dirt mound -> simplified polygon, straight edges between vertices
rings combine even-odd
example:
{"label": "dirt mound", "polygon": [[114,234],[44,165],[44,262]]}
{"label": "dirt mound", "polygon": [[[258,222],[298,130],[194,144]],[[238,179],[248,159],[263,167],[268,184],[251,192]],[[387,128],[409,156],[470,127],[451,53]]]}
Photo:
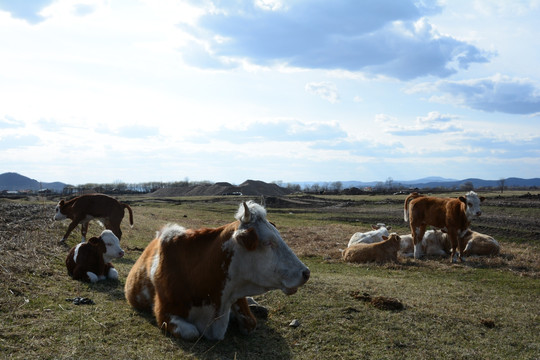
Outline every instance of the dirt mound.
{"label": "dirt mound", "polygon": [[192,196],[210,196],[233,195],[241,195],[258,196],[262,195],[267,196],[282,196],[292,193],[289,189],[281,187],[275,184],[270,184],[260,181],[252,180],[248,180],[237,186],[226,182],[220,182],[212,184],[191,185],[178,187],[164,188],[158,190],[149,195],[156,197]]}

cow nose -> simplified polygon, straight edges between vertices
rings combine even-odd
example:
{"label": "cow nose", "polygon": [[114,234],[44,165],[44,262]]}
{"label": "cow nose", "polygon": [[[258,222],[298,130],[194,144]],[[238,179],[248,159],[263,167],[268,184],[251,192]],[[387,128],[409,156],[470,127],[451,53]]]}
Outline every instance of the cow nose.
{"label": "cow nose", "polygon": [[119,253],[119,257],[123,257],[125,253],[122,249]]}
{"label": "cow nose", "polygon": [[311,270],[307,269],[303,271],[302,274],[304,281],[307,282],[309,280],[310,276],[310,271]]}
{"label": "cow nose", "polygon": [[482,212],[480,211],[479,210],[476,214],[477,216],[481,216]]}

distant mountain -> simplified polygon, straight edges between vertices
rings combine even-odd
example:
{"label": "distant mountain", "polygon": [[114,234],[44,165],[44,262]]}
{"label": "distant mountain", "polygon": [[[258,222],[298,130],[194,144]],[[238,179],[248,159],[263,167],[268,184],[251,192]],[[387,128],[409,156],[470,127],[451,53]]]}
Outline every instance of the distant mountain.
{"label": "distant mountain", "polygon": [[[489,187],[499,187],[499,180],[486,180],[474,178],[462,179],[462,180],[442,178],[443,177],[427,177],[422,179],[401,181],[402,180],[393,180],[393,185],[396,186],[402,185],[408,188],[436,188],[440,187],[447,188],[459,188],[463,183],[471,182],[474,188]],[[540,178],[525,179],[512,177],[505,179],[505,187],[540,187]],[[342,188],[345,189],[354,187],[358,188],[373,187],[381,184],[385,184],[385,181],[373,181],[369,182],[355,181],[341,181]],[[312,181],[310,182],[293,182],[303,188],[317,184],[321,186],[327,184],[331,186],[333,182],[318,182]]]}
{"label": "distant mountain", "polygon": [[36,191],[44,189],[49,189],[55,192],[61,192],[66,185],[66,184],[59,182],[54,182],[50,183],[42,182],[35,180],[19,174],[17,173],[9,172],[7,173],[0,174],[0,191],[16,191],[29,190]]}

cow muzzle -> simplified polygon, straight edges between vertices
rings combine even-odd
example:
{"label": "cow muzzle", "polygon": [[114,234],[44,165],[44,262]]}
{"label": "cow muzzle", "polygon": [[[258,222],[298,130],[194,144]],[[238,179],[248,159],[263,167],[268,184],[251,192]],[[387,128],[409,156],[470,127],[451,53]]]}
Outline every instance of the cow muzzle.
{"label": "cow muzzle", "polygon": [[298,290],[299,287],[302,286],[309,280],[310,276],[310,271],[307,267],[306,269],[302,271],[301,276],[300,282],[298,286],[290,287],[285,287],[281,289],[283,293],[287,295],[291,295],[295,294]]}

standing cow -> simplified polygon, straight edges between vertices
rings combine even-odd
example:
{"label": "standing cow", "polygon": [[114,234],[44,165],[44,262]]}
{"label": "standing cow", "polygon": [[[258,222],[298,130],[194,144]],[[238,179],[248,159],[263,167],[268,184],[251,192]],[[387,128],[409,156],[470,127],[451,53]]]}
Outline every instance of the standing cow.
{"label": "standing cow", "polygon": [[404,205],[404,220],[409,221],[414,245],[414,257],[418,258],[421,251],[421,241],[428,225],[438,228],[447,233],[452,245],[451,261],[456,262],[456,249],[459,244],[459,258],[462,262],[464,259],[465,242],[463,238],[467,232],[472,218],[481,216],[480,204],[486,199],[483,197],[479,197],[475,192],[471,191],[464,196],[457,198],[440,198],[421,195],[415,192],[410,194],[405,200]]}
{"label": "standing cow", "polygon": [[61,241],[62,242],[66,241],[72,230],[80,223],[82,237],[81,242],[85,242],[89,222],[94,219],[101,221],[106,229],[111,230],[120,240],[122,233],[120,226],[121,222],[124,216],[124,209],[128,208],[130,225],[133,226],[133,214],[130,206],[104,194],[85,194],[66,201],[62,200],[56,205],[54,220],[63,220],[68,218],[72,220],[68,228]]}
{"label": "standing cow", "polygon": [[175,224],[166,226],[148,245],[132,268],[126,280],[125,289],[126,298],[130,305],[139,310],[154,313],[158,326],[175,336],[192,340],[202,336],[212,340],[224,339],[231,315],[235,317],[242,333],[250,333],[256,326],[256,321],[248,306],[246,297],[260,294],[273,289],[280,289],[287,295],[293,294],[310,278],[310,271],[296,256],[283,240],[278,230],[266,218],[266,211],[262,206],[250,201],[239,206],[236,221],[218,228],[187,229]]}

